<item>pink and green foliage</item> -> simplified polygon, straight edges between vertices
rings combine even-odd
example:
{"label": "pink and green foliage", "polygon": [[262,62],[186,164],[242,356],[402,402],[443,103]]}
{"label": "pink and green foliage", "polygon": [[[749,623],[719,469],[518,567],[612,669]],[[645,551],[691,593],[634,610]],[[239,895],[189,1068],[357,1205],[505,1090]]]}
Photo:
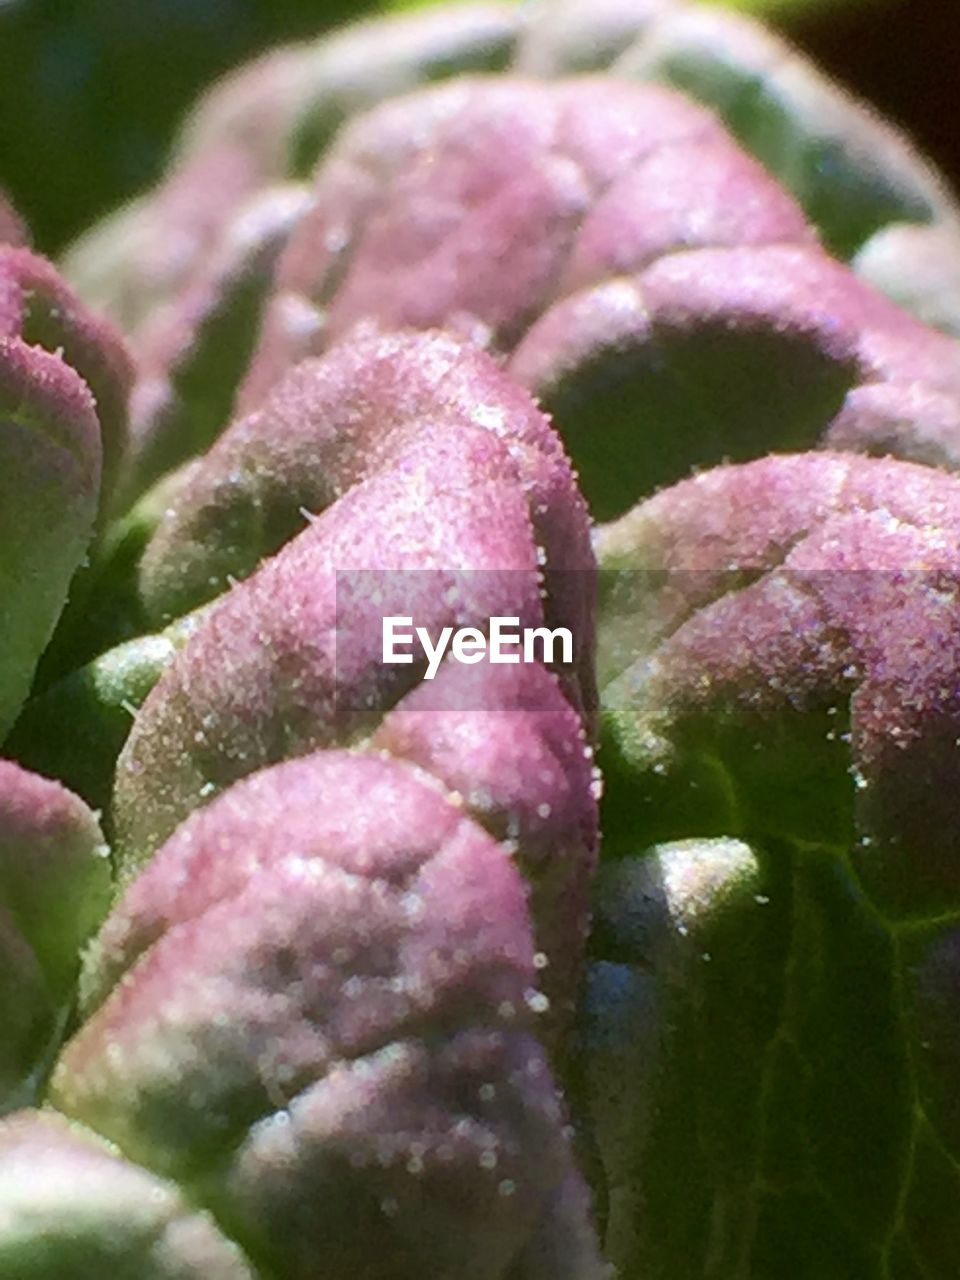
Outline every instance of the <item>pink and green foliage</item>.
{"label": "pink and green foliage", "polygon": [[118,763],[114,816],[122,854],[141,861],[200,800],[258,768],[315,748],[357,741],[422,678],[423,666],[384,666],[380,617],[413,613],[433,634],[445,625],[485,627],[492,616],[518,616],[524,625],[565,625],[579,638],[575,665],[563,677],[568,694],[592,721],[594,706],[592,659],[592,557],[585,508],[558,440],[530,400],[507,380],[488,357],[444,338],[413,336],[358,342],[294,371],[262,415],[239,422],[186,476],[144,557],[145,601],[161,620],[193,607],[233,573],[248,574],[261,557],[284,545],[249,578],[226,594],[147,699]]}
{"label": "pink and green foliage", "polygon": [[[102,503],[108,504],[126,446],[126,403],[133,371],[130,358],[119,336],[110,324],[91,313],[49,262],[23,248],[5,247],[0,248],[0,340],[48,352],[76,373],[94,398],[101,439]],[[45,382],[43,366],[38,368],[37,382]]]}
{"label": "pink and green foliage", "polygon": [[[391,1277],[416,1274],[582,1278],[601,1274],[586,1191],[574,1164],[557,1072],[566,1072],[589,919],[589,888],[596,856],[596,784],[587,730],[595,720],[592,632],[594,577],[586,510],[561,447],[546,420],[489,357],[442,334],[359,340],[290,373],[264,413],[235,427],[175,488],[143,562],[144,607],[167,619],[252,572],[215,602],[146,700],[120,758],[111,817],[124,892],[88,953],[81,985],[80,1027],[57,1063],[46,1100],[116,1146],[138,1173],[176,1182],[266,1273],[312,1276],[317,1265]],[[420,664],[391,670],[380,665],[380,615],[410,607],[430,629],[503,615],[569,626],[579,640],[572,665],[470,669],[446,664],[429,687]],[[94,1210],[93,1236],[101,1245],[111,1221]]]}
{"label": "pink and green foliage", "polygon": [[[960,224],[952,197],[910,144],[749,19],[678,0],[558,0],[549,6],[472,5],[389,18],[269,54],[213,88],[186,125],[163,182],[75,246],[65,268],[89,303],[110,313],[129,346],[36,254],[14,212],[0,207],[0,740],[0,1111],[0,1280],[608,1280],[950,1280],[960,1243],[957,993],[960,982],[960,478]],[[573,634],[574,656],[505,665],[383,661],[381,622],[404,615],[433,634],[503,618]]]}
{"label": "pink and green foliage", "polygon": [[42,1081],[71,1005],[80,947],[102,918],[110,898],[110,873],[106,846],[96,818],[78,798],[56,783],[32,774],[7,761],[0,761],[0,1023],[4,1029],[0,1047],[0,1111],[33,1098]]}
{"label": "pink and green foliage", "polygon": [[[416,324],[428,305],[436,318],[474,333],[531,318],[539,305],[535,280],[515,273],[523,242],[504,257],[503,235],[518,235],[526,244],[525,268],[549,275],[551,262],[586,218],[582,261],[569,264],[574,277],[582,269],[615,275],[649,264],[650,257],[673,247],[808,240],[793,205],[748,162],[745,149],[791,190],[813,228],[846,261],[934,325],[960,333],[960,213],[940,178],[901,136],[750,18],[684,0],[555,0],[528,10],[496,5],[427,10],[361,25],[318,41],[277,50],[214,87],[186,125],[166,179],[157,191],[81,242],[69,257],[67,270],[121,322],[148,359],[132,410],[135,443],[127,493],[138,492],[164,469],[204,448],[230,414],[268,291],[266,273],[287,232],[297,222],[298,189],[326,152],[317,177],[329,206],[307,248],[313,261],[281,275],[272,327],[282,352],[311,350],[329,329],[306,285],[353,253],[355,226],[344,241],[344,211],[356,216],[367,199],[418,227],[417,250],[408,233],[387,247],[405,256],[391,263],[391,284],[373,306],[356,292],[338,303],[386,319],[403,306],[403,290]],[[445,136],[429,105],[451,100],[427,91],[335,140],[337,126],[384,100],[465,71],[512,70],[524,77],[527,93],[493,90],[485,119],[482,102],[472,104],[471,126],[481,126],[460,161],[510,176],[508,156],[533,164],[532,180],[550,207],[550,234],[538,256],[540,214],[521,183],[511,195],[498,186],[473,214],[497,224],[471,223],[471,235],[499,237],[494,251],[456,258],[457,294],[442,302],[449,287],[456,195],[448,188],[457,163],[455,128],[447,145],[447,187],[435,192],[427,186],[414,218],[401,191],[382,192],[385,174],[365,167],[405,161],[403,140],[389,134],[389,122]],[[571,74],[604,71],[607,87],[596,90],[597,127],[567,157],[575,169],[586,158],[580,189],[563,183],[561,157],[538,152],[560,101],[536,94],[531,82]],[[618,92],[625,105],[637,81],[680,89],[688,104],[647,89],[647,111],[630,160],[623,121],[610,117]],[[410,280],[411,253],[447,255],[447,285],[442,277]],[[615,168],[619,193],[592,210],[604,153]],[[274,361],[267,353],[256,363],[253,383],[248,378],[241,401],[261,391]],[[509,302],[506,315],[476,315],[477,289]],[[495,103],[518,121],[503,149]],[[684,145],[651,154],[667,137]],[[657,229],[643,245],[642,224]]]}
{"label": "pink and green foliage", "polygon": [[108,1143],[48,1111],[23,1111],[0,1121],[0,1193],[4,1209],[0,1224],[0,1273],[23,1280],[47,1280],[52,1276],[91,1277],[109,1274],[121,1280],[253,1280],[256,1276],[236,1245],[225,1239],[209,1215],[194,1210],[176,1186],[122,1159]]}
{"label": "pink and green foliage", "polygon": [[[456,81],[386,104],[348,127],[321,166],[314,187],[314,204],[281,258],[257,356],[243,394],[253,404],[286,364],[348,333],[358,321],[373,319],[385,327],[445,325],[482,344],[510,351],[546,308],[592,284],[641,269],[664,253],[689,246],[813,240],[798,207],[739,150],[712,115],[665,89],[627,85],[601,77],[550,84],[502,77]],[[687,196],[692,167],[702,182],[695,219]]]}
{"label": "pink and green foliage", "polygon": [[271,187],[251,197],[186,287],[152,310],[137,336],[139,379],[131,405],[131,445],[125,478],[127,497],[132,497],[190,455],[202,452],[216,437],[230,411],[237,377],[248,361],[263,294],[271,279],[277,253],[306,207],[307,191],[294,183]]}
{"label": "pink and green foliage", "polygon": [[[516,62],[518,70],[548,77],[604,68],[617,78],[670,84],[717,113],[744,148],[756,156],[798,199],[832,251],[845,259],[853,257],[885,228],[906,225],[958,229],[956,201],[939,174],[897,130],[821,72],[783,38],[727,6],[677,0],[558,0],[537,10],[520,38]],[[955,333],[960,319],[955,292],[949,298],[950,327]]]}
{"label": "pink and green foliage", "polygon": [[3,654],[0,658],[0,733],[6,734],[29,690],[34,671],[65,602],[69,584],[93,537],[96,523],[104,518],[125,442],[127,396],[133,371],[126,350],[110,325],[92,315],[47,261],[22,248],[0,245],[0,608],[4,624]]}
{"label": "pink and green foliage", "polygon": [[[509,369],[558,418],[596,516],[614,516],[656,485],[676,478],[693,465],[825,441],[872,452],[894,447],[902,454],[953,466],[960,365],[956,343],[913,321],[821,251],[799,209],[703,110],[667,90],[596,77],[548,85],[502,78],[456,82],[383,106],[348,129],[318,174],[313,204],[278,263],[275,292],[241,403],[255,405],[284,367],[371,320],[384,327],[442,325],[510,354]],[[607,465],[612,450],[625,460],[616,472]]]}
{"label": "pink and green foliage", "polygon": [[[257,1259],[291,1277],[348,1267],[372,1276],[426,1273],[501,1276],[522,1252],[571,1173],[559,1099],[536,1031],[541,1007],[524,884],[515,862],[428,773],[387,755],[330,751],[261,771],[186,821],[124,895],[96,944],[85,979],[87,1022],[60,1060],[50,1094],[55,1105],[115,1141],[128,1156],[192,1189]],[[582,903],[583,853],[550,870]],[[387,1257],[376,1264],[368,1257],[372,1232]]]}
{"label": "pink and green foliage", "polygon": [[[632,1196],[617,1204],[612,1227],[625,1275],[706,1275],[708,1253],[723,1273],[763,1274],[767,1262],[801,1250],[805,1265],[853,1276],[900,1274],[914,1256],[925,1274],[945,1275],[944,1238],[929,1236],[927,1222],[949,1223],[958,1214],[957,1133],[950,1080],[955,1067],[956,920],[960,897],[955,799],[960,773],[960,485],[950,476],[906,463],[827,453],[775,458],[709,472],[654,497],[603,531],[600,562],[610,570],[601,623],[601,673],[610,793],[604,816],[608,866],[597,933],[591,1034],[601,1043],[591,1082],[611,1172],[633,1181]],[[606,1081],[632,1035],[648,1043],[641,1076],[613,1097]],[[705,1071],[713,1096],[683,1115],[675,1107]],[[643,972],[659,977],[655,1012],[643,996]],[[629,1151],[615,1122],[628,1125],[638,1099],[642,1095]],[[800,1242],[802,1222],[816,1223],[816,1240]],[[673,1197],[686,1180],[690,1194],[682,1209]]]}
{"label": "pink and green foliage", "polygon": [[413,89],[421,82],[468,70],[497,70],[509,56],[516,34],[516,18],[511,6],[493,3],[463,5],[452,11],[416,13],[357,25],[304,43],[273,50],[210,87],[187,121],[172,155],[168,178],[157,191],[95,227],[68,254],[68,271],[84,291],[135,336],[154,307],[174,299],[211,254],[239,208],[265,188],[306,176],[343,121],[389,97]]}

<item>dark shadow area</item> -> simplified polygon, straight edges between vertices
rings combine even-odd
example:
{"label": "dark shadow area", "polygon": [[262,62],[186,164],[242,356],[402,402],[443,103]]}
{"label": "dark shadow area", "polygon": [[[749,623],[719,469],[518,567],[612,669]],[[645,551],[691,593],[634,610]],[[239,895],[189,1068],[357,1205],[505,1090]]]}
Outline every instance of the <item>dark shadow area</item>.
{"label": "dark shadow area", "polygon": [[30,226],[35,246],[51,255],[99,216],[151,183],[160,173],[174,129],[200,90],[217,75],[268,46],[362,16],[372,6],[357,0],[1,0],[0,11],[0,178]]}
{"label": "dark shadow area", "polygon": [[854,5],[838,4],[793,18],[791,35],[812,58],[913,136],[919,147],[941,166],[955,187],[960,183],[960,131],[956,128],[960,84],[957,73],[957,55],[960,48],[960,7],[955,0],[875,0]]}

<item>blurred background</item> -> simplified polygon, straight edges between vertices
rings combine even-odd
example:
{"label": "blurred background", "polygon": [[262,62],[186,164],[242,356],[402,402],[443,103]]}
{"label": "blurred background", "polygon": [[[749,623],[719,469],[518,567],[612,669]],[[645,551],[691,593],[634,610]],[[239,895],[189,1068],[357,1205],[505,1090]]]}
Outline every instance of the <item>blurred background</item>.
{"label": "blurred background", "polygon": [[[161,170],[171,136],[192,99],[213,76],[270,45],[356,18],[378,6],[349,0],[0,0],[0,179],[28,221],[37,247],[52,255],[95,218],[154,180]],[[903,125],[956,182],[960,181],[960,125],[958,119],[960,0],[743,0],[743,7],[752,9],[786,31],[825,66]]]}

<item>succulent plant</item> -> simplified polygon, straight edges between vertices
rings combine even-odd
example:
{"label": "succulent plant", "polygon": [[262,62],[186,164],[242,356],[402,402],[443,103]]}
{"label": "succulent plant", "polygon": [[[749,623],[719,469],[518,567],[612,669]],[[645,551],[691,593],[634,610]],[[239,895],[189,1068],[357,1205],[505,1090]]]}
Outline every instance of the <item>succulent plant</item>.
{"label": "succulent plant", "polygon": [[[93,1134],[111,1141],[127,1161],[97,1167],[132,1187],[154,1175],[165,1218],[181,1210],[170,1182],[205,1209],[255,1268],[297,1275],[348,1265],[381,1276],[458,1270],[481,1277],[599,1274],[600,1264],[556,1074],[566,1071],[596,854],[596,784],[587,730],[595,721],[592,627],[594,567],[585,508],[558,440],[532,402],[487,356],[446,336],[406,335],[351,343],[291,372],[264,413],[231,429],[175,491],[142,560],[142,604],[158,620],[201,606],[237,576],[253,574],[166,642],[173,659],[138,713],[118,764],[110,820],[122,892],[85,960],[75,1034],[54,1069],[45,1100],[86,1130],[49,1130],[64,1162],[94,1160]],[[565,623],[578,637],[578,653],[566,666],[444,667],[430,686],[420,666],[381,665],[379,615],[413,607],[421,624],[469,626],[514,613],[531,625]],[[100,661],[80,717],[111,684],[141,683],[160,637]],[[22,1112],[8,1122],[11,1163],[29,1140],[46,1150],[46,1121]],[[110,1249],[111,1209],[93,1197],[85,1207],[92,1258]],[[242,1266],[204,1217],[189,1226],[224,1265]],[[30,1200],[13,1204],[15,1248],[31,1258],[31,1217]],[[56,684],[33,701],[48,706],[35,747],[59,695]],[[284,1135],[300,1153],[293,1165],[273,1147]],[[28,708],[12,741],[25,741],[36,705]],[[375,1258],[368,1257],[371,1230],[384,1229]],[[302,1211],[324,1198],[330,1217]],[[136,1259],[147,1246],[135,1234],[128,1243]],[[188,936],[199,949],[184,967]]]}
{"label": "succulent plant", "polygon": [[[269,54],[212,89],[186,126],[164,182],[81,240],[59,269],[28,249],[18,215],[0,207],[0,507],[5,638],[0,690],[0,1279],[315,1280],[949,1280],[960,1241],[957,1000],[960,882],[960,441],[960,222],[946,185],[904,139],[751,21],[675,0],[561,0],[539,7],[472,6],[392,17]],[[483,660],[502,620],[544,643],[502,662]],[[389,621],[410,624],[409,652],[389,660]]]}

